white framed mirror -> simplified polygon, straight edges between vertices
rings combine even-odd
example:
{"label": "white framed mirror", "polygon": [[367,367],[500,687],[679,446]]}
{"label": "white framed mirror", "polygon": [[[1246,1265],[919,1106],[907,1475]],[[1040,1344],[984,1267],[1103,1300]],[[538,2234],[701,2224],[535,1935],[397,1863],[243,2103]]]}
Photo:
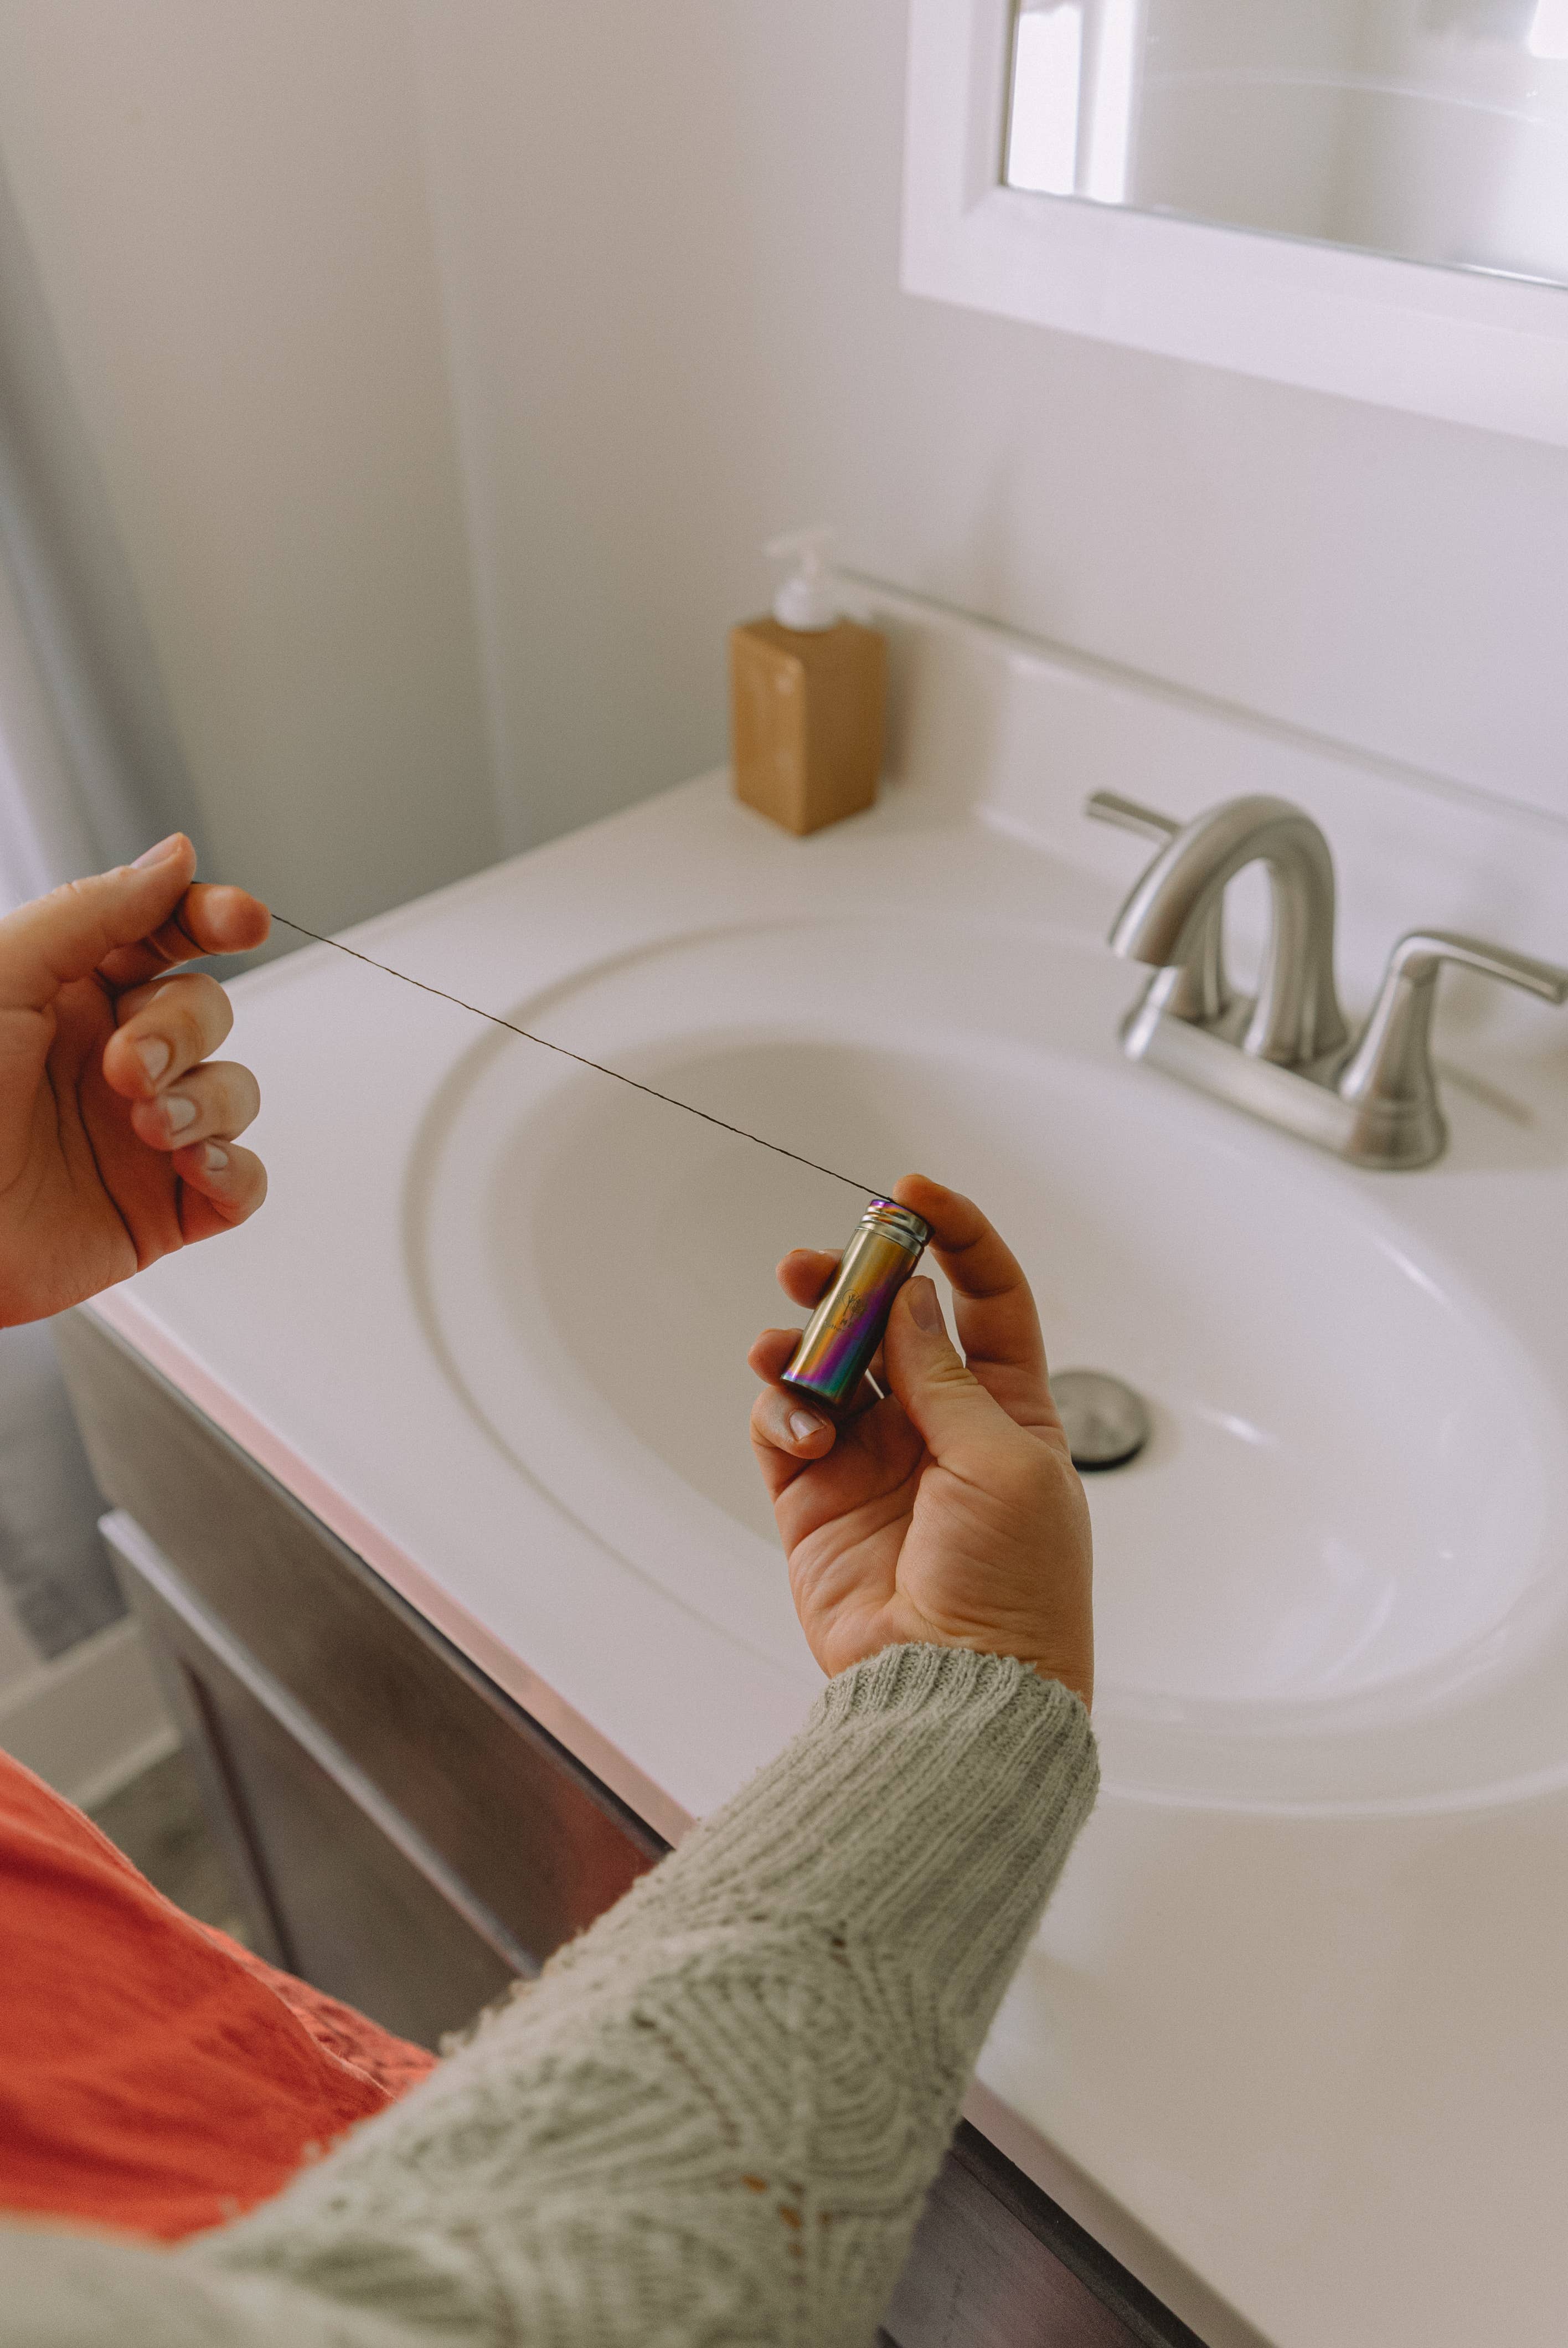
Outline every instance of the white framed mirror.
{"label": "white framed mirror", "polygon": [[1568,0],[912,0],[904,212],[904,283],[908,290],[1184,358],[1568,446]]}

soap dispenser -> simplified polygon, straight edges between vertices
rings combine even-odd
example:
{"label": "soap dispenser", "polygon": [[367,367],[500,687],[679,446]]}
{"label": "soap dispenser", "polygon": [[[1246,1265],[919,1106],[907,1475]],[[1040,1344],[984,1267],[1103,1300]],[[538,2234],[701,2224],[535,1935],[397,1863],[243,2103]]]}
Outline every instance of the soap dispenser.
{"label": "soap dispenser", "polygon": [[774,599],[772,614],[735,626],[730,637],[734,792],[741,799],[795,834],[807,834],[872,805],[883,759],[887,650],[882,634],[841,614],[829,561],[833,532],[815,527],[770,540],[764,551],[790,566]]}

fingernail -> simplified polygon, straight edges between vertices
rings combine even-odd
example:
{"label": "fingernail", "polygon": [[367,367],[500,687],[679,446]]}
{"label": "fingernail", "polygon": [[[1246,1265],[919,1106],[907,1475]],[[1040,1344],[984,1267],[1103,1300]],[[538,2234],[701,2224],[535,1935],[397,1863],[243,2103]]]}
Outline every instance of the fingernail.
{"label": "fingernail", "polygon": [[209,1172],[218,1172],[227,1168],[230,1162],[229,1150],[215,1143],[208,1143],[203,1150],[203,1165]]}
{"label": "fingernail", "polygon": [[821,1430],[825,1422],[805,1409],[796,1409],[790,1414],[788,1424],[790,1432],[797,1441],[806,1441]]}
{"label": "fingernail", "polygon": [[934,1284],[927,1278],[917,1278],[909,1282],[909,1313],[918,1327],[928,1332],[935,1332],[942,1326],[940,1309]]}
{"label": "fingernail", "polygon": [[196,1104],[186,1097],[173,1094],[166,1097],[163,1105],[166,1122],[172,1134],[180,1132],[195,1120],[198,1113]]}
{"label": "fingernail", "polygon": [[136,1054],[149,1081],[156,1084],[169,1064],[171,1057],[171,1047],[166,1041],[150,1039],[136,1045]]}
{"label": "fingernail", "polygon": [[146,869],[167,860],[183,846],[184,835],[177,831],[148,850],[136,859],[132,869]]}

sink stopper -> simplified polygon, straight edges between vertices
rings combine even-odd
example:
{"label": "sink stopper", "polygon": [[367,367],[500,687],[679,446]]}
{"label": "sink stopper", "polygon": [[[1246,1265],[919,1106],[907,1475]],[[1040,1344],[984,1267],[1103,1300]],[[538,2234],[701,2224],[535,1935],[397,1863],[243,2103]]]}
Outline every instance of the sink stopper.
{"label": "sink stopper", "polygon": [[1153,1430],[1147,1406],[1131,1385],[1109,1373],[1079,1369],[1063,1371],[1051,1376],[1051,1391],[1068,1438],[1074,1465],[1082,1472],[1102,1471],[1127,1464],[1143,1449]]}

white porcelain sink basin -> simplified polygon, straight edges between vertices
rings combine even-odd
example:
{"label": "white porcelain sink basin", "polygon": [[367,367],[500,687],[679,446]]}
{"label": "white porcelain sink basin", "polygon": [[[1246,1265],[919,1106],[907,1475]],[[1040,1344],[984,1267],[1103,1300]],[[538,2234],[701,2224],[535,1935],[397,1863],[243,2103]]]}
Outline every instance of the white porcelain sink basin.
{"label": "white porcelain sink basin", "polygon": [[[1017,1248],[1038,1290],[1053,1365],[1112,1369],[1146,1396],[1156,1433],[1138,1461],[1090,1483],[1096,1531],[1101,1725],[1108,1785],[1147,1798],[1246,1807],[1359,1808],[1481,1799],[1568,1759],[1568,1725],[1543,1694],[1563,1639],[1562,1418],[1525,1354],[1411,1220],[1428,1177],[1360,1176],[1122,1060],[1113,1037],[1135,977],[1096,948],[1036,929],[830,923],[682,938],[518,1004],[512,1015],[563,1043],[877,1186],[916,1167],[975,1194]],[[853,1192],[520,1041],[481,1041],[430,1110],[409,1196],[410,1251],[427,1326],[470,1409],[523,1471],[637,1568],[754,1649],[798,1643],[775,1539],[748,1449],[746,1344],[763,1321],[785,1318],[772,1266],[791,1243],[841,1244],[859,1210]]]}
{"label": "white porcelain sink basin", "polygon": [[[1103,1797],[998,2016],[968,2116],[1215,2347],[1388,2348],[1393,2342],[1557,2348],[1568,2289],[1558,2182],[1568,2161],[1568,2055],[1560,1984],[1568,1803],[1568,1014],[1445,978],[1435,1033],[1452,1149],[1419,1174],[1360,1174],[1120,1056],[1116,1029],[1141,981],[1102,942],[1143,851],[1081,815],[1087,792],[1126,789],[1184,819],[1221,798],[1265,791],[1307,806],[1332,840],[1341,881],[1337,966],[1348,1007],[1365,1006],[1400,931],[1436,923],[1563,961],[1568,824],[1377,764],[897,598],[862,609],[891,638],[893,772],[875,810],[802,842],[737,805],[718,771],[365,925],[348,944],[881,1186],[915,1165],[973,1190],[1016,1243],[1040,1292],[1053,1362],[1117,1371],[1149,1398],[1155,1436],[1136,1463],[1094,1482]],[[773,1264],[798,1240],[844,1241],[858,1198],[319,945],[241,978],[236,1049],[261,1074],[268,1209],[228,1241],[168,1256],[92,1309],[612,1793],[674,1838],[782,1748],[817,1687],[748,1455],[746,1343],[780,1309]],[[1244,874],[1226,897],[1234,970],[1261,943],[1262,876]]]}

